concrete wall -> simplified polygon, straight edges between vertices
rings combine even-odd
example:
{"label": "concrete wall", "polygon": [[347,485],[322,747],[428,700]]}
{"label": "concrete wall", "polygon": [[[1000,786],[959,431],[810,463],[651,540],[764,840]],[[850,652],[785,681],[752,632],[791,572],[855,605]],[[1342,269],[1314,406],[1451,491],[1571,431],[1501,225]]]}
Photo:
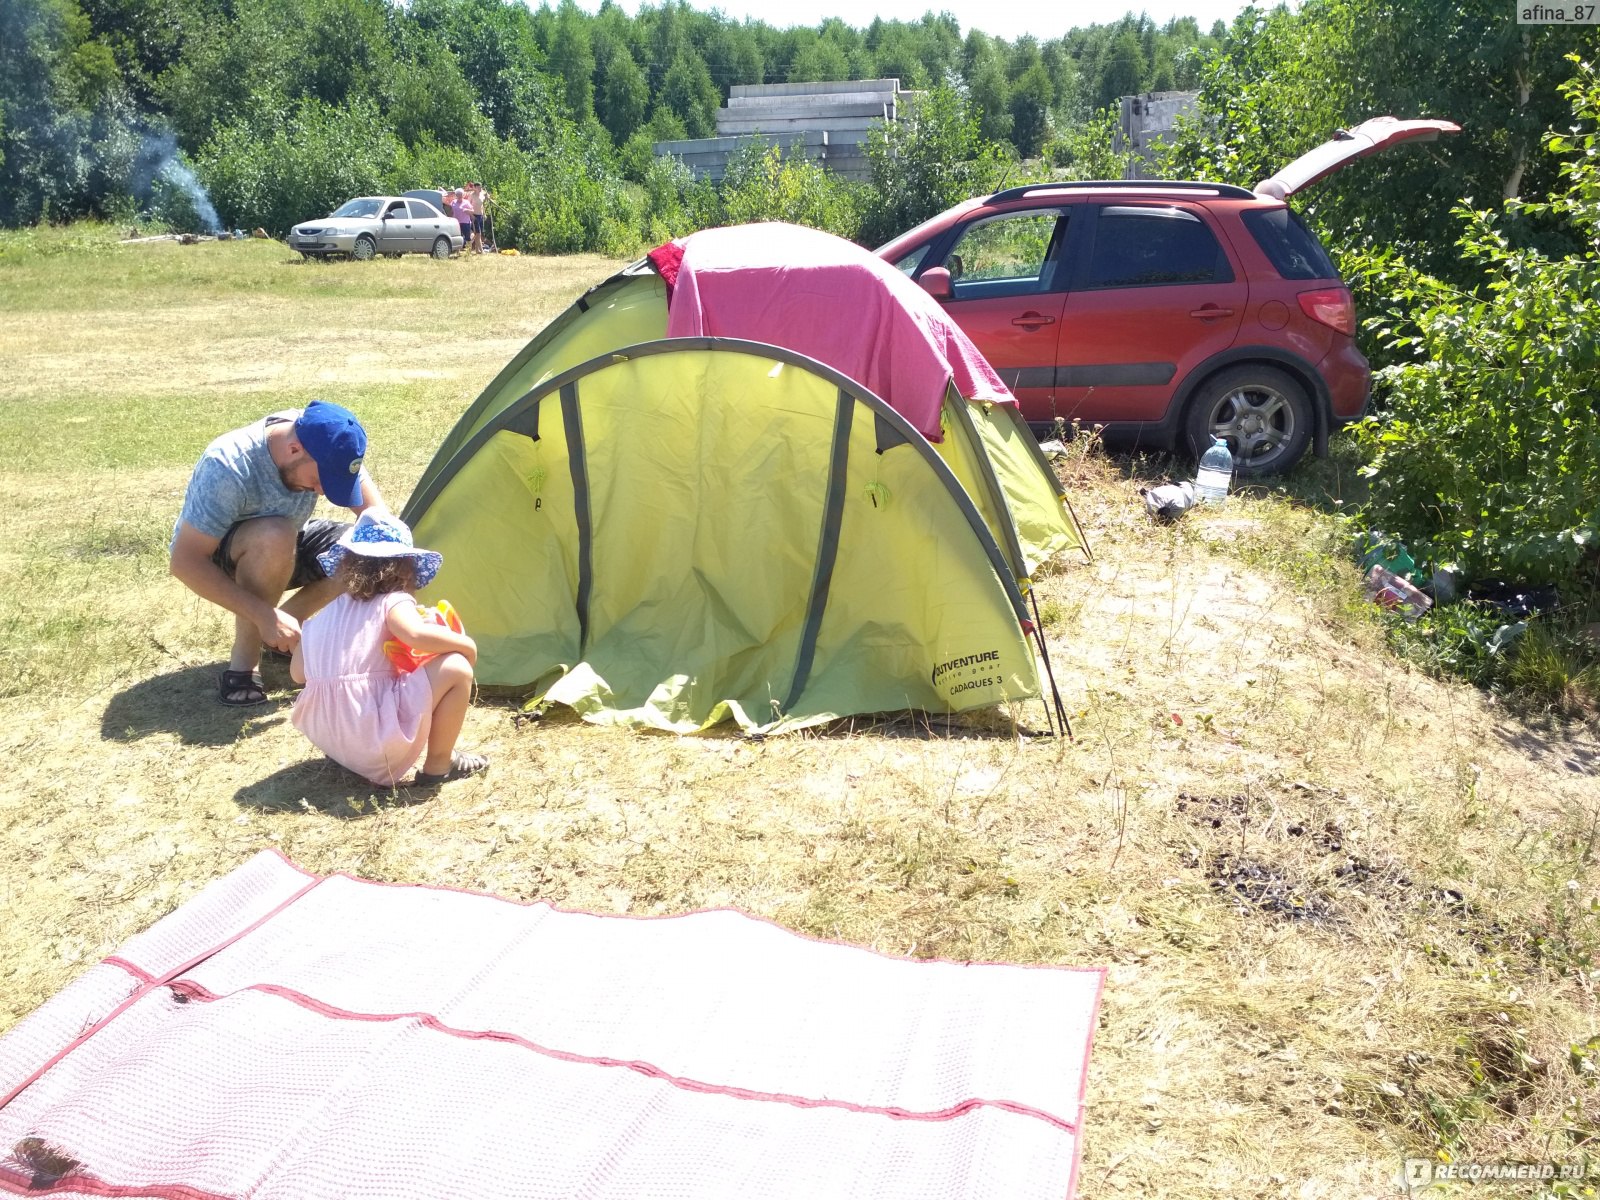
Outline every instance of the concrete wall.
{"label": "concrete wall", "polygon": [[1165,136],[1173,130],[1179,117],[1193,115],[1198,93],[1188,92],[1153,92],[1121,97],[1119,122],[1113,140],[1113,151],[1119,155],[1124,165],[1123,178],[1131,179],[1153,178],[1156,174],[1153,165],[1155,154]]}
{"label": "concrete wall", "polygon": [[728,104],[717,111],[717,138],[655,143],[653,152],[682,159],[697,179],[720,180],[732,155],[752,142],[782,146],[788,154],[798,153],[845,178],[865,180],[870,174],[865,148],[872,127],[897,119],[901,93],[898,79],[733,85]]}

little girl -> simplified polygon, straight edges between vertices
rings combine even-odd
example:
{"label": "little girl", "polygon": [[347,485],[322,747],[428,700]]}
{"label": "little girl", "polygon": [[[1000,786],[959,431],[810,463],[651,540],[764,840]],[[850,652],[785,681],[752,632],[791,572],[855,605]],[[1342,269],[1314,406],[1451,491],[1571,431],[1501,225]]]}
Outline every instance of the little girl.
{"label": "little girl", "polygon": [[[413,785],[431,786],[486,770],[486,757],[454,751],[470,701],[477,645],[469,636],[425,620],[412,593],[431,582],[443,559],[440,553],[414,548],[409,528],[394,515],[367,510],[319,561],[332,579],[343,585],[343,593],[305,623],[290,664],[291,677],[305,686],[292,709],[291,722],[330,758],[379,785],[392,786],[423,756]],[[435,655],[414,671],[404,674],[392,664],[383,644],[391,637],[418,651]]]}

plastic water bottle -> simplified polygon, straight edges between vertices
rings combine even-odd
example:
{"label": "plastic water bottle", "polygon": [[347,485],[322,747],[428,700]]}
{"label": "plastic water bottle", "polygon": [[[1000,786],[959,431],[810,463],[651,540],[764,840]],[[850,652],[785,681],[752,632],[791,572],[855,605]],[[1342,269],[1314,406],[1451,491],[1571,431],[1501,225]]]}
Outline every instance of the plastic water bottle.
{"label": "plastic water bottle", "polygon": [[1225,440],[1214,436],[1212,446],[1200,457],[1195,483],[1195,487],[1203,503],[1213,504],[1222,502],[1227,495],[1233,472],[1233,459]]}

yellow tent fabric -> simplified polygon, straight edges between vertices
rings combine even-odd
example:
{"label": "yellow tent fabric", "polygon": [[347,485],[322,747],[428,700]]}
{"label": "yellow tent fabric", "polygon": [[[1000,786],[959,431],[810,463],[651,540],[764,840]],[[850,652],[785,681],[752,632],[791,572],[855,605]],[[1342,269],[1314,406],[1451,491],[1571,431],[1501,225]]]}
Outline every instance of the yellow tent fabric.
{"label": "yellow tent fabric", "polygon": [[[993,537],[1006,549],[1025,590],[1038,565],[1065,551],[1088,552],[1088,545],[1052,472],[1014,405],[974,403],[957,396],[952,388],[944,403],[944,439],[935,447],[978,506]],[[594,288],[536,336],[491,382],[442,442],[416,488],[420,494],[447,467],[466,442],[505,407],[544,382],[588,360],[623,347],[666,337],[667,292],[658,274],[639,263]]]}
{"label": "yellow tent fabric", "polygon": [[[428,592],[456,603],[479,645],[479,679],[486,684],[534,687],[592,719],[691,733],[731,717],[748,731],[787,731],[854,713],[912,709],[952,712],[1037,696],[1039,680],[1012,554],[995,540],[987,517],[939,453],[881,400],[824,366],[776,347],[721,339],[673,339],[621,348],[559,373],[524,358],[512,379],[543,378],[530,390],[475,405],[430,468],[405,511],[420,544],[443,551],[444,565]],[[547,362],[583,344],[591,322],[573,321],[543,339]]]}

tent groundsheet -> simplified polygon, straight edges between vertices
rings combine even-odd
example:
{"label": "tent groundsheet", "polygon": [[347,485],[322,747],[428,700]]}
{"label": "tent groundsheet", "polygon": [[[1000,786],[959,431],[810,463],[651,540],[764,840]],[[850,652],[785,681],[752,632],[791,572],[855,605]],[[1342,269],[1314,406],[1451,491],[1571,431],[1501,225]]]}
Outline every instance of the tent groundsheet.
{"label": "tent groundsheet", "polygon": [[1075,1182],[1087,1058],[1104,973],[1095,970],[911,961],[803,937],[725,909],[657,919],[599,916],[457,891],[309,875],[273,852],[262,852],[98,964],[0,1039],[0,1194],[182,1198],[535,1197],[553,1200],[660,1197],[1062,1200]]}

